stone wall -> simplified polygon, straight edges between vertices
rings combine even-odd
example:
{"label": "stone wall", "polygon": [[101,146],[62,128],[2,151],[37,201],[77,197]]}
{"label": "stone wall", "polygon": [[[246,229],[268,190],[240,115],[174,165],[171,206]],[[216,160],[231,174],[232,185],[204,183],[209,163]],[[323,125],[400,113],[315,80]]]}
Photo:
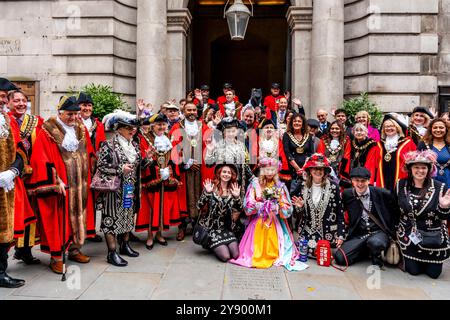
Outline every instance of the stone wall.
{"label": "stone wall", "polygon": [[428,105],[436,107],[437,101],[437,79],[436,75],[438,47],[438,38],[437,33],[439,0],[399,0],[395,1],[385,0],[345,0],[345,78],[344,93],[346,98],[351,97],[365,91],[386,111],[406,112],[418,105]]}
{"label": "stone wall", "polygon": [[45,117],[54,114],[56,105],[60,96],[71,88],[77,89],[92,82],[110,85],[115,92],[122,93],[129,104],[134,105],[136,86],[136,29],[137,19],[136,0],[104,0],[100,1],[2,1],[2,18],[0,22],[0,74],[14,80],[39,81],[39,114]]}

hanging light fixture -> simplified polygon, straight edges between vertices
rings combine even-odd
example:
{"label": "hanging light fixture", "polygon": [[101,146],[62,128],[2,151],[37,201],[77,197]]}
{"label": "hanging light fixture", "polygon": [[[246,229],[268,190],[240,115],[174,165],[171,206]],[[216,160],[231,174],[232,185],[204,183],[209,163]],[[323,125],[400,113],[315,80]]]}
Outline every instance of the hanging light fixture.
{"label": "hanging light fixture", "polygon": [[245,35],[249,19],[253,14],[253,5],[251,0],[250,2],[252,11],[250,11],[244,3],[240,0],[234,0],[234,3],[226,11],[229,0],[228,0],[225,6],[224,11],[224,16],[227,20],[231,37],[231,40],[244,40]]}

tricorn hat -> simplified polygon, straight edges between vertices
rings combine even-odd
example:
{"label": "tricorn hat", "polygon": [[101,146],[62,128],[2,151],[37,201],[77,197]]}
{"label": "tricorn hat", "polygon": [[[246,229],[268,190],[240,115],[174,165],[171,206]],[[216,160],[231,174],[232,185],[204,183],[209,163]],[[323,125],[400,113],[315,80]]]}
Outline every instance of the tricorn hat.
{"label": "tricorn hat", "polygon": [[58,110],[61,111],[65,110],[66,111],[80,111],[80,108],[77,102],[77,98],[74,96],[61,96],[57,107]]}
{"label": "tricorn hat", "polygon": [[87,103],[94,104],[92,97],[87,93],[83,92],[80,92],[78,96],[77,104]]}
{"label": "tricorn hat", "polygon": [[0,78],[0,91],[6,91],[19,90],[18,86],[17,88],[12,82],[11,83],[8,79],[4,78]]}

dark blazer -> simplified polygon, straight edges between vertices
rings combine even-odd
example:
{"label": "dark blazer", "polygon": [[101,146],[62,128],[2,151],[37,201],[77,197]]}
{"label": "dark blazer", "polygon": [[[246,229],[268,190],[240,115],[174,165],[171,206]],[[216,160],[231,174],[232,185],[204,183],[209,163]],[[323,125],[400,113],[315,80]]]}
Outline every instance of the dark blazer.
{"label": "dark blazer", "polygon": [[320,129],[320,125],[319,124],[318,130],[316,134],[317,137],[320,138],[329,132],[329,131],[331,124],[328,120],[327,122],[327,126],[323,131]]}
{"label": "dark blazer", "polygon": [[[400,212],[396,198],[391,192],[385,189],[369,186],[370,190],[370,196],[372,201],[372,205],[376,211],[375,217],[382,223],[386,230],[390,230],[390,234],[395,234],[396,226],[399,221]],[[347,239],[351,237],[359,224],[362,216],[362,205],[359,199],[355,195],[353,188],[345,190],[342,195],[344,209],[348,214],[349,224],[348,226]]]}

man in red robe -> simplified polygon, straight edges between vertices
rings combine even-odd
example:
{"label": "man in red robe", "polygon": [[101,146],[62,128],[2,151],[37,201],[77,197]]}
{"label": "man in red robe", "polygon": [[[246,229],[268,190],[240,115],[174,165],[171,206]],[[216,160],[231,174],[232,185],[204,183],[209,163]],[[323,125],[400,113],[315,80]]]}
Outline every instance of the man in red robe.
{"label": "man in red robe", "polygon": [[201,172],[203,148],[202,136],[205,129],[202,125],[202,121],[197,120],[197,108],[195,104],[188,102],[185,106],[184,119],[174,126],[169,134],[174,148],[173,154],[179,165],[180,171],[180,179],[182,183],[178,190],[178,194],[180,207],[180,211],[182,219],[177,236],[177,240],[180,241],[184,239],[186,233],[187,225],[198,217],[197,203],[200,197],[202,185],[201,184]]}
{"label": "man in red robe", "polygon": [[[227,101],[226,96],[226,92],[234,89],[231,83],[225,83],[223,86],[223,96],[221,96],[216,99],[216,103],[219,105],[222,105],[226,103]],[[237,102],[239,101],[239,99],[237,95],[234,96],[234,101]]]}
{"label": "man in red robe", "polygon": [[8,115],[2,110],[5,110],[8,99],[7,95],[9,90],[19,90],[10,81],[4,78],[0,78],[0,174],[0,287],[9,288],[16,288],[24,285],[25,281],[21,279],[16,279],[9,276],[6,272],[8,265],[8,251],[13,241],[17,237],[15,233],[15,223],[17,219],[15,213],[16,182],[22,182],[17,177],[22,173],[24,164],[23,152],[19,152],[17,147],[20,141],[16,124],[9,119]]}
{"label": "man in red robe", "polygon": [[[20,141],[24,151],[24,171],[21,179],[27,184],[32,173],[32,169],[29,163],[36,138],[42,127],[44,120],[38,116],[26,113],[28,105],[28,97],[21,91],[15,90],[9,92],[8,96],[9,104],[9,115],[12,121],[17,125],[20,135]],[[31,250],[33,246],[39,244],[40,241],[36,222],[30,223],[30,219],[35,220],[34,214],[25,188],[23,188],[23,192],[19,192],[23,184],[19,183],[16,187],[16,194],[15,208],[17,220],[15,220],[16,230],[16,234],[21,233],[21,237],[17,239],[15,248],[14,259],[21,260],[27,265],[40,264],[40,260],[33,256]],[[27,220],[19,217],[30,216]]]}
{"label": "man in red robe", "polygon": [[80,109],[77,103],[77,98],[64,96],[60,100],[58,107],[58,116],[46,120],[36,141],[31,159],[33,170],[28,191],[36,197],[41,219],[42,251],[51,254],[50,269],[56,273],[63,273],[62,255],[64,250],[69,249],[69,260],[81,263],[88,263],[91,259],[80,251],[85,239],[95,235],[94,213],[92,196],[90,190],[91,177],[90,158],[95,153],[90,143],[87,131],[83,124],[78,120],[78,113]]}
{"label": "man in red robe", "polygon": [[271,95],[266,96],[264,99],[263,105],[268,108],[272,111],[276,112],[278,110],[279,104],[281,98],[285,97],[286,96],[280,94],[281,89],[281,85],[278,83],[272,83],[271,88]]}
{"label": "man in red robe", "polygon": [[[106,140],[105,129],[103,123],[96,118],[92,116],[93,110],[94,102],[91,96],[84,92],[80,92],[78,98],[77,103],[80,108],[80,115],[81,119],[89,134],[89,139],[94,149],[96,154],[102,143]],[[102,239],[100,235],[96,234],[94,237],[87,239],[94,242],[102,242]],[[94,213],[94,218],[96,222],[96,216]]]}

